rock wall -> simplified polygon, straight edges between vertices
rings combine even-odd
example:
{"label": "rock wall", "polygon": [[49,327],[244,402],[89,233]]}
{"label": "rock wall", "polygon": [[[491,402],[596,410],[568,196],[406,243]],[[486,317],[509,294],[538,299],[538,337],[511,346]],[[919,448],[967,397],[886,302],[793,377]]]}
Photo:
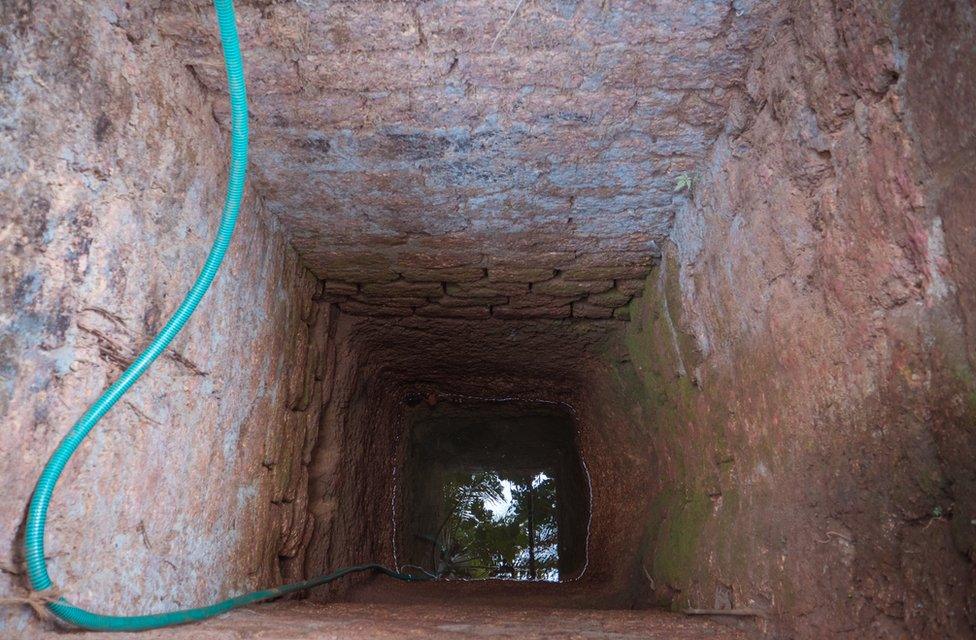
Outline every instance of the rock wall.
{"label": "rock wall", "polygon": [[[237,4],[252,98],[255,183],[314,272],[348,297],[345,311],[365,315],[485,318],[608,317],[632,292],[612,289],[612,281],[646,276],[646,261],[671,228],[673,181],[700,161],[720,130],[732,88],[740,83],[752,48],[775,0],[601,0],[516,3],[506,0],[359,0],[355,2],[279,2],[239,0]],[[208,0],[176,0],[166,3],[156,18],[202,83],[220,93],[224,83],[219,49],[209,35]],[[227,112],[218,105],[216,117],[225,120]]]}
{"label": "rock wall", "polygon": [[779,20],[758,52],[717,144],[696,176],[661,266],[648,277],[644,296],[630,305],[634,318],[626,339],[633,362],[613,360],[623,380],[636,372],[642,387],[616,385],[621,401],[639,404],[656,446],[651,461],[655,483],[645,538],[645,598],[678,607],[755,608],[770,613],[758,626],[776,637],[971,637],[976,620],[974,565],[976,558],[976,397],[972,364],[973,180],[976,27],[971,2],[904,3],[795,0],[782,6]]}
{"label": "rock wall", "polygon": [[[195,278],[216,230],[226,177],[227,141],[211,114],[215,105],[152,27],[154,7],[111,2],[71,3],[4,2],[0,22],[0,255],[0,464],[5,484],[0,504],[0,595],[17,594],[26,586],[19,558],[26,506],[39,471],[61,436],[165,322]],[[328,320],[311,301],[317,285],[266,213],[262,201],[249,191],[226,263],[195,316],[167,352],[92,433],[64,474],[51,506],[47,544],[54,581],[73,602],[105,612],[138,613],[203,604],[245,589],[276,583],[304,530],[300,467],[291,463],[317,421],[314,398],[321,393],[318,354],[327,332],[310,331]],[[34,618],[28,607],[0,610],[0,635],[10,637],[29,628]]]}
{"label": "rock wall", "polygon": [[[363,318],[340,313],[337,334],[331,342],[339,349],[331,399],[320,428],[319,443],[313,452],[309,509],[317,523],[306,557],[307,575],[370,560],[393,563],[391,491],[400,483],[399,515],[411,508],[405,487],[406,438],[410,420],[407,398],[414,396],[424,399],[417,412],[447,402],[495,401],[503,404],[541,402],[570,411],[578,429],[578,444],[593,482],[586,569],[580,579],[557,585],[485,582],[417,584],[404,585],[381,577],[343,596],[373,602],[441,602],[446,598],[465,598],[472,602],[518,601],[521,605],[619,608],[641,603],[634,597],[634,582],[646,580],[638,567],[643,535],[637,514],[648,512],[647,497],[652,480],[647,462],[654,445],[647,425],[633,419],[634,408],[614,403],[616,371],[599,359],[608,338],[623,324],[616,321],[581,323],[568,320],[520,321],[404,318],[398,319]],[[332,597],[356,582],[352,581],[312,594],[317,599]],[[399,464],[400,476],[394,476],[394,464]]]}
{"label": "rock wall", "polygon": [[[972,164],[976,157],[976,15],[968,2],[794,0],[784,3],[739,86],[759,20],[733,29],[740,15],[764,15],[773,2],[729,2],[661,3],[718,34],[694,62],[701,81],[726,44],[736,45],[720,87],[682,87],[670,107],[688,118],[696,153],[673,156],[670,168],[684,172],[715,142],[687,191],[661,264],[649,241],[667,230],[652,220],[635,236],[594,227],[588,241],[559,254],[567,230],[507,253],[480,248],[477,224],[447,234],[361,229],[329,249],[311,245],[320,218],[297,220],[295,237],[329,282],[319,283],[304,267],[269,212],[305,215],[248,192],[237,236],[214,288],[170,351],[97,428],[67,471],[52,505],[48,544],[54,578],[72,601],[108,612],[157,612],[365,561],[392,561],[391,495],[404,393],[546,399],[576,406],[581,448],[593,479],[593,521],[586,579],[544,595],[561,604],[755,608],[768,613],[759,628],[786,637],[968,637],[976,620],[973,561],[976,554],[976,315]],[[161,326],[192,281],[215,232],[226,171],[225,106],[202,2],[53,4],[14,0],[0,7],[0,415],[0,468],[8,481],[0,505],[0,596],[21,591],[20,538],[32,485],[59,437]],[[271,80],[256,83],[258,115],[274,127],[257,146],[269,160],[265,191],[284,197],[305,166],[275,164],[280,139],[290,157],[327,163],[335,148],[404,155],[452,168],[456,149],[426,155],[440,137],[395,128],[371,133],[359,144],[281,119],[278,104],[313,104],[301,90],[278,92],[274,70],[291,66],[269,40],[306,36],[288,30],[297,5],[253,1],[246,6],[245,36],[269,53],[250,64]],[[627,72],[628,120],[662,121],[649,61],[627,64],[628,45],[592,60]],[[393,57],[381,50],[359,52],[374,60],[438,54],[436,38],[464,33],[427,28],[410,12],[403,24],[410,43]],[[541,115],[569,99],[559,118],[578,121],[580,85],[526,94]],[[634,154],[656,149],[622,134],[593,165],[642,163]],[[401,112],[396,92],[378,95],[363,88],[350,107]],[[0,636],[34,632],[30,610],[3,609]],[[514,28],[524,36],[545,27],[545,7],[534,7]],[[340,2],[334,22],[369,26],[370,16]],[[475,168],[499,155],[491,145],[462,149]],[[367,182],[364,197],[426,194]],[[617,206],[617,177],[588,194]],[[619,211],[573,196],[569,212],[590,205],[612,222]],[[666,174],[635,189],[673,197]],[[473,74],[472,61],[495,58],[461,53],[456,74]],[[348,167],[329,184],[359,193]],[[377,252],[347,253],[363,237],[377,241]],[[605,262],[596,240],[622,240]],[[637,47],[681,44],[662,34]],[[575,169],[547,173],[558,178],[589,179]],[[335,204],[306,191],[295,202]],[[386,4],[390,24],[408,6]],[[345,52],[326,52],[329,59],[356,61]]]}
{"label": "rock wall", "polygon": [[[394,436],[398,424],[400,397],[378,371],[376,364],[352,337],[357,332],[357,322],[352,317],[339,315],[335,305],[327,305],[336,320],[335,337],[329,341],[329,360],[336,363],[328,368],[330,393],[322,413],[318,439],[310,452],[308,469],[309,515],[312,527],[305,554],[304,569],[307,576],[318,575],[355,564],[376,563],[392,564],[392,519],[390,510],[395,446]],[[333,595],[367,577],[362,575],[319,589],[317,597]]]}

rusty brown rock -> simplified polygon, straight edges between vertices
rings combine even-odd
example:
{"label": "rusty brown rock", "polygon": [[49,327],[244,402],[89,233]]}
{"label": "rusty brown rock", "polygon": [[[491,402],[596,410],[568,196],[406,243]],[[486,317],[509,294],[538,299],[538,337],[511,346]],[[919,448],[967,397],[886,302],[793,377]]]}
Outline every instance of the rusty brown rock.
{"label": "rusty brown rock", "polygon": [[571,317],[571,309],[569,305],[545,307],[518,307],[507,305],[501,305],[492,308],[492,316],[501,319],[558,319]]}
{"label": "rusty brown rock", "polygon": [[632,295],[640,295],[644,289],[645,283],[645,279],[624,279],[615,281],[615,288],[623,294]]}
{"label": "rusty brown rock", "polygon": [[407,280],[419,282],[441,282],[464,283],[481,280],[485,274],[485,270],[478,266],[468,266],[437,268],[414,267],[402,266],[398,268],[403,278]]}
{"label": "rusty brown rock", "polygon": [[453,308],[479,306],[489,306],[503,304],[507,303],[509,299],[507,296],[479,297],[464,297],[445,296],[438,298],[432,298],[431,300],[436,302],[440,306]]}
{"label": "rusty brown rock", "polygon": [[[51,447],[160,329],[192,284],[216,232],[226,176],[228,141],[212,118],[214,102],[227,99],[204,91],[157,28],[155,7],[96,2],[79,4],[9,3],[0,8],[5,126],[0,136],[0,305],[0,417],[0,464],[6,481],[0,508],[0,598],[24,593],[22,568],[14,566],[26,504]],[[301,452],[315,395],[315,296],[323,294],[250,181],[235,233],[218,276],[185,328],[151,369],[98,424],[61,481],[50,508],[46,540],[53,575],[75,602],[99,611],[136,613],[197,603],[276,583],[279,549],[292,553],[302,505]],[[26,607],[0,607],[0,637],[39,638],[49,626]],[[295,507],[274,506],[273,500],[287,497]],[[274,86],[248,85],[267,96]],[[294,80],[282,73],[282,86]],[[96,570],[114,564],[117,571]]]}
{"label": "rusty brown rock", "polygon": [[586,302],[592,305],[613,308],[625,305],[629,302],[632,296],[621,291],[617,287],[606,292],[587,295]]}
{"label": "rusty brown rock", "polygon": [[647,252],[587,253],[578,255],[570,262],[560,264],[561,276],[569,280],[599,280],[603,279],[622,280],[643,280],[656,262],[657,256],[656,250]]}
{"label": "rusty brown rock", "polygon": [[555,276],[555,270],[550,268],[503,266],[493,266],[488,269],[487,277],[489,282],[528,283],[535,283],[550,279]]}
{"label": "rusty brown rock", "polygon": [[551,296],[538,294],[534,292],[509,298],[508,303],[508,307],[523,309],[535,307],[545,308],[546,307],[562,307],[580,299],[583,295],[563,296]]}
{"label": "rusty brown rock", "polygon": [[[551,251],[543,250],[532,251],[531,268],[555,270],[561,266],[572,262],[576,257],[576,251],[563,249]],[[513,247],[495,252],[486,259],[489,270],[494,268],[503,269],[523,269],[529,267],[523,256],[513,257]]]}
{"label": "rusty brown rock", "polygon": [[589,319],[607,319],[612,317],[615,311],[611,308],[590,304],[586,302],[574,302],[572,305],[572,313],[573,317]]}
{"label": "rusty brown rock", "polygon": [[444,293],[443,285],[439,282],[413,282],[405,280],[398,281],[380,284],[363,284],[360,289],[364,295],[379,298],[385,297],[394,298],[401,297],[418,298],[435,297]]}
{"label": "rusty brown rock", "polygon": [[[508,5],[467,0],[448,7],[439,3],[304,4],[246,3],[238,10],[251,87],[253,183],[317,276],[351,282],[381,282],[393,279],[389,269],[413,279],[405,269],[420,269],[416,280],[434,277],[424,270],[501,265],[545,271],[571,261],[575,255],[654,253],[672,225],[674,174],[690,170],[717,137],[734,86],[742,84],[751,46],[761,39],[773,2],[683,4],[669,0],[652,12],[632,0],[603,9],[580,5],[561,9],[525,6],[495,43],[512,10]],[[179,58],[214,95],[223,95],[225,81],[209,18],[192,3],[168,3],[155,16]],[[213,113],[225,127],[229,116],[224,101],[217,100]]]}
{"label": "rusty brown rock", "polygon": [[400,317],[412,315],[413,311],[412,308],[405,306],[370,304],[353,301],[339,303],[339,307],[343,312],[359,316],[394,317]]}
{"label": "rusty brown rock", "polygon": [[351,283],[332,281],[324,281],[323,292],[326,294],[341,296],[348,296],[357,294],[359,289],[358,285]]}
{"label": "rusty brown rock", "polygon": [[394,281],[399,277],[392,267],[392,260],[381,254],[375,253],[363,253],[359,252],[350,254],[332,252],[317,254],[314,259],[316,263],[315,273],[318,277],[327,281],[334,280],[350,283],[364,282],[373,283],[384,283]]}
{"label": "rusty brown rock", "polygon": [[601,293],[610,290],[614,284],[612,280],[583,281],[568,280],[560,276],[550,280],[533,285],[532,289],[533,293],[555,296],[568,296]]}
{"label": "rusty brown rock", "polygon": [[591,281],[605,279],[613,280],[618,279],[642,279],[650,272],[650,266],[622,266],[592,266],[568,267],[560,273],[561,277],[568,280]]}
{"label": "rusty brown rock", "polygon": [[412,253],[406,253],[402,252],[398,254],[397,264],[398,268],[443,269],[477,267],[484,261],[484,254],[477,252],[454,252],[443,249],[439,251],[431,251]]}
{"label": "rusty brown rock", "polygon": [[454,307],[444,306],[437,304],[431,304],[416,309],[416,315],[423,317],[440,318],[452,318],[477,319],[488,318],[491,314],[489,306],[466,306]]}
{"label": "rusty brown rock", "polygon": [[631,321],[631,312],[629,307],[620,307],[613,310],[613,318],[624,321]]}
{"label": "rusty brown rock", "polygon": [[447,284],[446,291],[448,295],[459,298],[491,298],[501,296],[509,296],[527,293],[529,289],[529,283],[505,283],[499,282],[493,283],[485,279],[473,283]]}
{"label": "rusty brown rock", "polygon": [[374,295],[362,294],[350,297],[348,300],[371,305],[397,307],[417,307],[426,305],[429,299],[422,297],[409,297],[391,296],[387,293],[382,294]]}

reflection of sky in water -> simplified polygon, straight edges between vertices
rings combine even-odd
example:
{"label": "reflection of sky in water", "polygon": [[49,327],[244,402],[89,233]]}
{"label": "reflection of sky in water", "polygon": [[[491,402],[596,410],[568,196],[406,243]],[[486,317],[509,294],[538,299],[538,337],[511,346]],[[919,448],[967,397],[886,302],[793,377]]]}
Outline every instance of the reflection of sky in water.
{"label": "reflection of sky in water", "polygon": [[508,480],[502,479],[501,482],[503,496],[501,500],[496,500],[492,498],[484,499],[483,503],[486,509],[492,513],[493,520],[498,521],[502,520],[511,508],[513,504],[512,489],[512,482]]}
{"label": "reflection of sky in water", "polygon": [[[511,480],[500,478],[500,482],[502,489],[502,499],[495,499],[490,497],[482,499],[485,509],[492,514],[492,519],[497,522],[502,521],[509,513],[514,505],[512,489],[514,484]],[[536,560],[542,562],[556,559],[558,554],[557,546],[541,544],[535,548]],[[536,579],[555,581],[559,581],[559,569],[554,567],[550,568],[539,567]],[[521,566],[529,565],[529,553],[527,549],[521,549],[515,561]],[[532,488],[537,488],[550,477],[543,472],[539,472],[532,480]],[[542,538],[555,534],[555,530],[543,525],[537,533]]]}
{"label": "reflection of sky in water", "polygon": [[[524,580],[531,579],[558,581],[560,576],[555,484],[553,478],[544,472],[528,474],[521,470],[508,473],[491,470],[461,471],[445,479],[444,496],[446,513],[436,533],[422,533],[415,536],[432,544],[429,558],[420,561],[430,565],[429,572],[457,579],[483,579],[490,578]],[[527,490],[526,481],[528,477],[532,491]]]}
{"label": "reflection of sky in water", "polygon": [[[487,498],[483,500],[484,507],[492,513],[493,520],[498,521],[502,520],[513,506],[512,485],[512,481],[505,479],[501,479],[502,490],[503,496],[501,500],[496,500],[492,498]],[[543,482],[550,478],[544,473],[541,472],[532,479],[532,486],[537,487]]]}

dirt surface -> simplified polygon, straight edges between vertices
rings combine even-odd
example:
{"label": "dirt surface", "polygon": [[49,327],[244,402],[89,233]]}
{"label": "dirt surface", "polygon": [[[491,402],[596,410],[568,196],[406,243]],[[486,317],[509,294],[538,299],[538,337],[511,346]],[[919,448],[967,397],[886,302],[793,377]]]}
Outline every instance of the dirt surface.
{"label": "dirt surface", "polygon": [[177,629],[133,634],[78,633],[69,636],[81,640],[108,640],[126,638],[142,640],[238,640],[244,638],[267,640],[358,640],[411,638],[441,640],[464,638],[506,638],[522,640],[591,639],[638,640],[745,640],[746,634],[715,623],[678,614],[649,611],[588,611],[561,609],[527,609],[456,605],[399,605],[282,603],[260,606],[228,614],[216,620]]}

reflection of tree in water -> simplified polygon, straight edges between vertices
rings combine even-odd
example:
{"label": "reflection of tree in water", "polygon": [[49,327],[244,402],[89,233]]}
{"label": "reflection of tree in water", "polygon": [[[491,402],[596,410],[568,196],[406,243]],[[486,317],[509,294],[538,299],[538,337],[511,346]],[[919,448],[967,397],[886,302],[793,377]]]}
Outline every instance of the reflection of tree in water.
{"label": "reflection of tree in water", "polygon": [[434,573],[445,577],[466,578],[500,577],[505,578],[558,580],[558,559],[555,481],[544,473],[519,477],[506,477],[490,470],[473,473],[460,472],[449,475],[444,486],[444,520],[435,534],[419,536],[432,544],[431,563]]}

